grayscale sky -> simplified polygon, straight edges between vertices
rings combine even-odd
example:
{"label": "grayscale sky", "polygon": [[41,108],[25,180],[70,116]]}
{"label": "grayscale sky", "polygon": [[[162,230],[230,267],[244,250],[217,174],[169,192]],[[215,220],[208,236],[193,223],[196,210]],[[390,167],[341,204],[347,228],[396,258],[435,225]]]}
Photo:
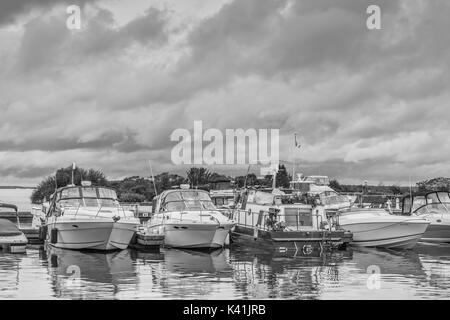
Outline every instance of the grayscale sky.
{"label": "grayscale sky", "polygon": [[[152,159],[154,173],[169,171],[184,173],[185,169],[171,165],[170,152],[175,143],[168,138],[175,128],[192,129],[194,120],[202,120],[206,128],[279,128],[281,137],[280,158],[287,161],[296,158],[298,172],[325,174],[344,182],[358,183],[362,181],[404,184],[438,176],[450,176],[450,0],[363,1],[359,0],[163,0],[106,1],[8,0],[0,2],[0,184],[34,185],[57,168],[76,162],[79,166],[99,168],[111,179],[134,175],[150,175],[146,159]],[[382,12],[382,30],[366,29],[366,9],[369,4],[379,4]],[[82,30],[69,30],[66,25],[68,3],[82,6]],[[234,175],[245,173],[247,167],[214,166],[211,170]],[[293,150],[293,134],[298,131],[302,149]]]}

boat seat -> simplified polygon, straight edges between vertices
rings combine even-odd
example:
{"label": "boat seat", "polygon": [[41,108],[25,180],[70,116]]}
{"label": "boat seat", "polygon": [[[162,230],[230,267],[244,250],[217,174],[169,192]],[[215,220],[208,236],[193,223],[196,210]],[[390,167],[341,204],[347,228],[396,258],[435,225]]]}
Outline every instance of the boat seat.
{"label": "boat seat", "polygon": [[0,236],[4,237],[5,236],[17,236],[22,234],[22,233],[14,223],[8,220],[4,219],[0,219]]}

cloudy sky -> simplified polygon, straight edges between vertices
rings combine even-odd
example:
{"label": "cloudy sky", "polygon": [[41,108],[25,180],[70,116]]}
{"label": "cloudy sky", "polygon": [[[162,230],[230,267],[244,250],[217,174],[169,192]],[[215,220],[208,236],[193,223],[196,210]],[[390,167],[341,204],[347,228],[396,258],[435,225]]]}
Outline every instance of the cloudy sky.
{"label": "cloudy sky", "polygon": [[[427,178],[450,175],[450,1],[386,0],[143,0],[57,1],[5,0],[0,3],[0,184],[34,185],[57,168],[76,162],[79,166],[99,168],[111,179],[134,175],[150,175],[146,159],[152,159],[155,173],[169,170],[183,174],[185,169],[173,165],[169,157],[174,144],[169,137],[175,128],[192,129],[194,120],[202,120],[204,128],[274,128],[280,130],[280,158],[285,161],[296,159],[297,171],[309,174],[326,174],[345,182],[397,183],[402,184]],[[382,30],[368,30],[366,26],[368,4],[379,4],[382,15]],[[66,26],[68,4],[78,4],[81,9],[81,30],[69,30]],[[246,167],[213,166],[211,170],[231,174],[244,174]],[[298,132],[303,148],[293,151],[293,132]]]}

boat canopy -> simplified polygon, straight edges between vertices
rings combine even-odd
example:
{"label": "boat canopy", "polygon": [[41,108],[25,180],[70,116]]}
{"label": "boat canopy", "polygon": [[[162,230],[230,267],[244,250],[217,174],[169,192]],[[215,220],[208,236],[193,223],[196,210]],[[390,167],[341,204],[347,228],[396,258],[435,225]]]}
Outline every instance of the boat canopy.
{"label": "boat canopy", "polygon": [[413,213],[422,214],[426,214],[435,212],[450,213],[450,193],[443,191],[437,191],[420,195],[416,195],[411,198],[410,196],[406,196],[403,200],[403,206],[402,210],[403,214]]}
{"label": "boat canopy", "polygon": [[7,208],[12,209],[17,212],[18,211],[18,207],[16,205],[4,203],[0,203],[0,208]]}
{"label": "boat canopy", "polygon": [[54,196],[57,204],[64,206],[96,206],[109,207],[118,205],[118,200],[116,192],[112,189],[104,187],[86,186],[73,186],[69,187],[65,187],[57,190]]}
{"label": "boat canopy", "polygon": [[187,189],[182,189],[180,190],[169,190],[165,192],[161,195],[161,201],[159,207],[159,211],[186,211],[209,210],[217,210],[212,201],[209,195],[206,191],[201,190]]}

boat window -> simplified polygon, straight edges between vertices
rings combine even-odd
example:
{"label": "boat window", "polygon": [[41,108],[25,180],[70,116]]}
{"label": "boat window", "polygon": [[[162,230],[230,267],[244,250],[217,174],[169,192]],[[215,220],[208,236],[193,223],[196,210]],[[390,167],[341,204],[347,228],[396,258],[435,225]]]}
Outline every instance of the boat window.
{"label": "boat window", "polygon": [[[172,211],[195,210],[215,210],[216,208],[208,194],[206,192],[192,191],[184,191],[180,192],[172,192],[167,195],[164,200],[162,204],[162,209],[165,211]],[[218,201],[219,197],[215,200]]]}
{"label": "boat window", "polygon": [[116,200],[110,199],[98,199],[99,202],[102,207],[116,207],[118,204]]}
{"label": "boat window", "polygon": [[208,210],[216,210],[216,208],[212,202],[210,201],[201,201],[202,205],[203,205],[203,209]]}
{"label": "boat window", "polygon": [[98,198],[84,198],[84,200],[85,206],[90,207],[95,207],[99,206],[97,199]]}
{"label": "boat window", "polygon": [[448,193],[444,192],[438,192],[438,196],[441,202],[444,203],[450,203],[450,198]]}
{"label": "boat window", "polygon": [[117,199],[117,195],[115,191],[110,189],[104,188],[98,188],[99,198],[116,199]]}
{"label": "boat window", "polygon": [[63,189],[61,192],[61,198],[77,198],[81,197],[80,195],[79,188],[66,188],[68,189]]}
{"label": "boat window", "polygon": [[97,198],[97,195],[96,188],[92,187],[85,187],[82,189],[83,197],[93,198]]}
{"label": "boat window", "polygon": [[431,193],[427,195],[427,203],[431,204],[435,203],[439,203],[440,202],[438,198],[437,193]]}
{"label": "boat window", "polygon": [[205,192],[191,191],[185,191],[183,192],[182,193],[182,198],[185,200],[210,200],[210,199],[209,195]]}
{"label": "boat window", "polygon": [[58,202],[58,206],[59,205],[62,207],[74,207],[83,206],[82,200],[79,198],[76,198],[72,199],[63,199]]}
{"label": "boat window", "polygon": [[181,193],[179,192],[172,192],[168,194],[167,195],[164,200],[165,202],[178,201],[182,200]]}
{"label": "boat window", "polygon": [[409,197],[404,199],[402,212],[405,214],[406,213],[410,213],[411,211],[411,197],[410,199]]}
{"label": "boat window", "polygon": [[426,201],[425,196],[416,196],[413,201],[412,210],[413,212],[419,208],[420,207],[424,205],[426,205]]}
{"label": "boat window", "polygon": [[186,207],[183,201],[171,201],[173,202],[168,202],[163,205],[163,211],[183,211],[187,208]]}

